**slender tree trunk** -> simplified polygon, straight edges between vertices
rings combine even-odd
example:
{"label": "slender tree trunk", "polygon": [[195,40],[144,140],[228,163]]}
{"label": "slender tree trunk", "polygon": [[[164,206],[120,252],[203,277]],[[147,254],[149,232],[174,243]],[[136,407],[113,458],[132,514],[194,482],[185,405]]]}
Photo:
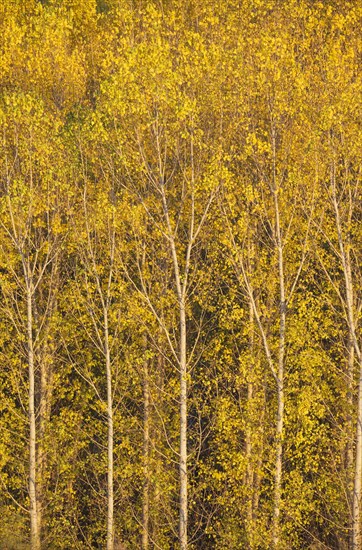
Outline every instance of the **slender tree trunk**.
{"label": "slender tree trunk", "polygon": [[350,474],[352,470],[353,466],[353,445],[349,435],[353,432],[352,427],[353,423],[352,419],[353,399],[353,390],[354,370],[355,352],[354,348],[353,339],[351,335],[349,335],[348,342],[348,355],[347,378],[347,393],[348,413],[346,419],[347,426],[349,427],[348,434],[348,439],[346,447],[346,456],[347,470],[349,473],[348,478],[350,478]]}
{"label": "slender tree trunk", "polygon": [[[245,451],[247,464],[246,475],[246,487],[248,488],[247,503],[247,510],[248,530],[251,525],[253,517],[253,485],[254,471],[252,463],[252,452],[251,429],[250,424],[247,429],[245,447]],[[247,393],[247,398],[249,404],[253,397],[253,392],[254,388],[252,382],[248,382]]]}
{"label": "slender tree trunk", "polygon": [[278,396],[278,409],[277,414],[276,437],[276,450],[275,473],[274,505],[273,530],[273,546],[277,549],[279,545],[280,532],[280,515],[281,493],[282,471],[283,447],[282,438],[284,418],[284,391],[280,382],[278,382],[277,392]]}
{"label": "slender tree trunk", "polygon": [[45,343],[40,359],[40,388],[39,419],[37,445],[37,485],[36,489],[37,495],[37,510],[39,530],[42,523],[43,512],[45,505],[45,479],[47,463],[47,451],[46,442],[47,426],[49,425],[51,408],[51,402],[53,390],[53,381],[52,362],[47,343]]}
{"label": "slender tree trunk", "polygon": [[[153,487],[153,531],[152,535],[156,545],[160,546],[158,542],[161,529],[160,519],[161,515],[160,511],[161,501],[161,488],[160,483],[162,467],[162,456],[156,454],[155,475]],[[157,359],[157,386],[156,403],[153,402],[153,408],[159,407],[162,415],[162,408],[164,384],[164,361],[161,353],[159,353]],[[153,424],[155,432],[153,435],[154,444],[156,448],[159,443],[158,439],[160,427],[157,421],[157,415]]]}
{"label": "slender tree trunk", "polygon": [[284,274],[284,270],[283,251],[277,191],[274,191],[275,210],[276,222],[276,238],[278,253],[278,261],[280,300],[279,343],[277,385],[277,399],[278,403],[277,410],[276,437],[276,450],[274,500],[273,525],[273,544],[276,549],[279,547],[280,529],[280,510],[281,498],[282,476],[283,448],[284,405],[284,369],[285,347],[286,313],[286,304]]}
{"label": "slender tree trunk", "polygon": [[353,550],[361,550],[362,546],[361,519],[362,476],[362,356],[356,337],[353,323],[353,319],[349,319],[352,324],[352,336],[354,345],[354,349],[358,358],[359,368],[358,396],[357,407],[357,413],[356,434],[355,438],[356,444],[356,451],[354,467],[353,502],[352,500],[352,546]]}
{"label": "slender tree trunk", "polygon": [[143,459],[144,463],[143,470],[144,477],[143,492],[142,517],[142,550],[148,550],[149,546],[149,460],[150,438],[150,428],[149,424],[150,408],[149,379],[148,359],[146,358],[144,362],[143,398],[144,406],[143,431],[144,438],[143,441]]}
{"label": "slender tree trunk", "polygon": [[187,369],[186,346],[186,316],[184,299],[182,298],[180,302],[180,466],[180,506],[179,529],[179,537],[181,550],[187,550],[188,543],[187,528],[187,517],[188,507],[187,484],[188,479],[187,468]]}
{"label": "slender tree trunk", "polygon": [[[40,370],[40,398],[38,416],[37,459],[37,498],[38,510],[37,508],[39,529],[43,522],[43,514],[46,504],[45,500],[46,490],[47,448],[47,429],[49,425],[51,413],[51,404],[53,392],[53,370],[54,348],[50,334],[53,329],[52,322],[53,314],[56,308],[57,300],[57,288],[59,288],[59,269],[58,256],[53,260],[51,281],[48,286],[48,304],[43,314],[47,319],[43,332],[43,343],[40,350],[38,350],[38,358]],[[47,535],[43,533],[43,537]]]}
{"label": "slender tree trunk", "polygon": [[[357,407],[356,440],[356,452],[354,468],[353,500],[352,505],[352,546],[353,550],[361,550],[362,546],[361,519],[362,476],[362,357],[361,350],[356,335],[356,329],[355,304],[350,249],[350,243],[345,241],[343,234],[340,214],[339,203],[337,197],[336,188],[335,167],[332,163],[331,170],[331,189],[333,205],[335,216],[337,233],[345,285],[346,308],[349,334],[349,338],[353,344],[354,350],[358,360],[359,368],[358,398]],[[349,213],[349,224],[352,218],[353,205],[350,196]]]}
{"label": "slender tree trunk", "polygon": [[349,260],[349,256],[347,253],[344,257],[346,280],[346,284],[347,306],[349,321],[350,336],[352,340],[358,361],[359,367],[358,398],[357,405],[356,442],[356,452],[354,468],[353,503],[352,508],[352,546],[353,550],[361,550],[362,546],[361,519],[362,476],[362,357],[360,348],[356,336],[353,306],[353,290],[351,273]]}
{"label": "slender tree trunk", "polygon": [[[254,469],[252,461],[252,430],[253,428],[251,418],[250,419],[252,408],[252,402],[254,391],[254,385],[253,380],[249,380],[247,386],[248,419],[248,424],[246,433],[245,450],[247,464],[246,471],[246,485],[248,493],[247,496],[247,525],[248,541],[250,538],[250,534],[253,530],[253,497],[254,475]],[[252,304],[250,299],[249,308],[249,318],[250,328],[249,343],[250,365],[250,376],[254,377],[254,316]]]}
{"label": "slender tree trunk", "polygon": [[27,323],[28,357],[29,393],[28,411],[29,417],[30,436],[29,441],[29,488],[31,537],[31,550],[40,550],[40,528],[38,514],[37,489],[36,484],[37,475],[36,462],[36,425],[35,402],[35,371],[34,354],[33,331],[33,287],[31,278],[28,273],[27,282]]}
{"label": "slender tree trunk", "polygon": [[258,437],[257,456],[258,456],[255,471],[254,482],[253,505],[253,509],[254,519],[258,510],[259,506],[260,494],[260,489],[262,478],[262,474],[261,476],[262,469],[264,450],[264,443],[265,437],[264,433],[265,421],[264,423],[265,418],[267,403],[267,382],[265,377],[263,385],[263,401],[259,419],[259,425],[261,428],[261,434],[259,438]]}
{"label": "slender tree trunk", "polygon": [[192,207],[191,235],[187,249],[183,280],[182,282],[174,237],[171,225],[165,193],[163,187],[161,189],[164,213],[166,218],[174,267],[175,280],[178,298],[179,310],[180,334],[179,360],[180,376],[180,458],[179,462],[180,482],[179,525],[179,540],[181,550],[187,550],[188,544],[187,520],[188,506],[188,498],[187,491],[188,487],[187,460],[187,336],[186,321],[185,296],[187,285],[187,277],[190,265],[190,258],[194,236],[194,211]]}
{"label": "slender tree trunk", "polygon": [[106,365],[107,391],[107,408],[108,430],[108,442],[107,447],[108,455],[107,478],[107,550],[114,550],[114,477],[113,472],[114,468],[113,461],[114,461],[113,454],[114,441],[113,428],[113,408],[112,385],[112,380],[111,363],[109,343],[108,318],[107,310],[104,311],[104,334],[105,340],[104,344]]}
{"label": "slender tree trunk", "polygon": [[[346,478],[348,503],[352,512],[353,509],[353,465],[354,461],[353,442],[353,434],[354,430],[353,423],[353,391],[354,369],[354,361],[355,357],[353,341],[351,335],[349,335],[348,342],[348,360],[346,382],[348,390],[347,391],[347,399],[348,411],[346,417],[347,434],[346,451]],[[349,529],[349,540],[348,544],[349,548],[353,548],[353,530]]]}
{"label": "slender tree trunk", "polygon": [[355,470],[353,500],[353,517],[352,532],[353,550],[361,550],[362,546],[361,527],[361,493],[362,487],[361,483],[362,477],[362,362],[360,357],[360,364],[358,393],[357,417],[356,438],[356,447]]}
{"label": "slender tree trunk", "polygon": [[353,550],[362,550],[361,515],[362,480],[362,355],[355,333],[354,325],[352,325],[352,333],[355,351],[358,359],[359,369],[358,395],[357,408],[356,439],[356,452],[354,468],[353,506],[352,515],[352,546]]}

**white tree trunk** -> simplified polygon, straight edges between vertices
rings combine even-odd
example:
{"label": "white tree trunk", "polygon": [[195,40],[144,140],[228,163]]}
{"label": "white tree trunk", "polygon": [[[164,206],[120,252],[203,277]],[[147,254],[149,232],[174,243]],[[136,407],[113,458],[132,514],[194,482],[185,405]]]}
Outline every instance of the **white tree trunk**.
{"label": "white tree trunk", "polygon": [[40,550],[40,528],[38,514],[38,508],[36,484],[37,471],[36,464],[36,425],[35,402],[35,372],[34,355],[33,332],[33,309],[32,304],[33,296],[32,279],[28,276],[27,285],[27,332],[28,354],[29,398],[28,404],[29,424],[30,431],[29,442],[29,487],[28,485],[30,504],[31,543],[31,550]]}
{"label": "white tree trunk", "polygon": [[[354,492],[353,488],[354,482],[353,478],[354,466],[354,448],[352,435],[354,431],[353,412],[353,386],[354,374],[355,352],[353,342],[351,335],[349,335],[348,342],[348,367],[346,379],[346,383],[348,388],[347,399],[348,411],[346,417],[347,432],[346,453],[346,474],[347,494],[349,509],[353,512],[353,496]],[[349,548],[353,548],[353,529],[351,529],[349,533]],[[353,521],[353,515],[352,517],[352,523]]]}
{"label": "white tree trunk", "polygon": [[109,343],[108,322],[108,318],[107,311],[104,312],[104,334],[105,340],[104,344],[106,365],[107,391],[107,408],[108,430],[108,435],[107,450],[108,454],[107,475],[107,550],[114,550],[114,476],[113,472],[114,468],[113,461],[114,463],[113,450],[114,445],[113,424],[113,408],[112,385],[112,380],[111,363]]}
{"label": "white tree trunk", "polygon": [[[362,477],[362,357],[361,350],[356,335],[356,327],[355,304],[350,248],[350,242],[346,241],[343,234],[339,203],[337,196],[335,169],[334,165],[331,166],[331,191],[337,231],[339,248],[345,284],[345,305],[347,316],[349,335],[349,339],[352,343],[358,360],[359,368],[358,398],[357,407],[356,440],[356,453],[354,467],[354,478],[352,508],[352,546],[353,550],[362,550],[361,517]],[[349,224],[352,218],[353,206],[352,197],[350,195],[349,213],[348,218]]]}
{"label": "white tree trunk", "polygon": [[278,402],[277,411],[276,436],[276,456],[275,465],[273,527],[273,544],[276,549],[279,547],[280,529],[280,511],[281,497],[282,477],[283,443],[284,409],[284,371],[285,349],[286,313],[286,303],[284,273],[284,268],[283,249],[277,192],[278,191],[274,191],[275,215],[275,222],[276,224],[275,233],[278,252],[278,265],[279,279],[280,301],[279,340],[278,362],[277,385],[277,398]]}
{"label": "white tree trunk", "polygon": [[273,544],[276,549],[279,547],[280,527],[280,512],[281,494],[282,472],[283,446],[282,438],[284,418],[284,391],[282,386],[279,382],[277,390],[278,396],[277,425],[276,426],[276,450],[275,473],[274,501],[273,524]]}
{"label": "white tree trunk", "polygon": [[187,470],[187,369],[186,346],[186,316],[184,299],[180,303],[180,462],[179,466],[180,470],[180,506],[179,529],[179,537],[181,550],[187,550],[188,543],[187,528],[188,497],[187,494],[187,481],[188,477]]}
{"label": "white tree trunk", "polygon": [[187,518],[188,512],[188,494],[187,451],[187,338],[186,317],[185,300],[190,262],[191,252],[195,236],[194,229],[194,202],[192,207],[190,235],[186,254],[183,281],[181,276],[174,235],[171,225],[165,193],[162,186],[161,191],[162,195],[163,207],[167,225],[171,252],[174,266],[175,282],[177,291],[179,310],[180,333],[179,354],[180,384],[180,455],[179,464],[180,486],[179,519],[179,540],[181,550],[187,550],[188,544]]}
{"label": "white tree trunk", "polygon": [[362,363],[360,359],[360,371],[359,376],[358,397],[357,416],[356,439],[356,447],[355,470],[353,500],[353,511],[352,534],[352,544],[353,550],[361,550],[362,546],[361,527],[361,497],[362,461]]}
{"label": "white tree trunk", "polygon": [[[252,433],[253,427],[250,412],[254,389],[254,380],[248,380],[247,387],[247,400],[249,413],[246,431],[245,446],[245,452],[247,467],[246,466],[245,484],[248,490],[247,501],[247,524],[246,528],[249,540],[253,529],[254,509],[253,511],[254,495],[254,465],[252,459]],[[249,340],[250,366],[251,376],[254,377],[254,315],[251,300],[249,303],[249,321],[250,325],[249,330],[250,331]]]}
{"label": "white tree trunk", "polygon": [[142,550],[148,550],[149,546],[149,456],[150,438],[149,415],[150,404],[148,359],[146,358],[144,362],[143,398],[144,409],[143,428],[143,459],[144,463],[143,468],[144,480],[143,491],[142,514]]}

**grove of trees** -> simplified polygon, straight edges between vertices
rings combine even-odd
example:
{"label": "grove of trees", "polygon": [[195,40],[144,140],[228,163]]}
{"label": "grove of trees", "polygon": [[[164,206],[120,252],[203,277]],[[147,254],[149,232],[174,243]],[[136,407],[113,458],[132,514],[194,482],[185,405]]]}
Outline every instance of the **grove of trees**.
{"label": "grove of trees", "polygon": [[362,3],[357,0],[1,0],[0,13],[0,549],[7,550],[176,550],[324,550],[362,550]]}

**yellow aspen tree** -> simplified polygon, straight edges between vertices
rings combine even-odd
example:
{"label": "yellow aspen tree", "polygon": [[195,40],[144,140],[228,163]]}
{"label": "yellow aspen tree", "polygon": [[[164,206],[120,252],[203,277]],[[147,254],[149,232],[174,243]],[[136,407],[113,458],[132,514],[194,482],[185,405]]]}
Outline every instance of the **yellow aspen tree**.
{"label": "yellow aspen tree", "polygon": [[[31,548],[40,549],[43,510],[45,454],[44,441],[52,391],[51,372],[48,355],[52,344],[52,318],[54,310],[58,283],[58,258],[62,236],[59,213],[60,182],[54,183],[55,168],[53,164],[56,138],[49,142],[47,132],[57,132],[57,121],[46,115],[43,106],[30,95],[15,94],[6,96],[2,110],[2,150],[3,154],[2,171],[3,188],[2,207],[3,255],[7,252],[14,261],[4,268],[17,290],[11,291],[11,286],[6,286],[10,292],[7,298],[5,310],[19,335],[23,334],[25,340],[24,351],[28,367],[29,468],[28,485],[30,505]],[[24,305],[24,317],[18,316]]]}
{"label": "yellow aspen tree", "polygon": [[[119,353],[119,346],[114,350],[118,340],[123,339],[120,333],[121,319],[120,301],[119,293],[121,289],[116,292],[116,285],[122,285],[121,281],[116,282],[117,272],[116,265],[117,241],[120,237],[117,229],[115,199],[110,199],[110,192],[107,185],[103,185],[101,189],[94,195],[93,185],[85,172],[83,176],[82,202],[79,206],[78,219],[75,223],[73,242],[77,247],[77,253],[79,257],[79,268],[75,285],[76,298],[75,307],[80,310],[80,315],[84,316],[84,307],[90,319],[90,325],[93,335],[90,339],[103,358],[106,387],[105,391],[97,387],[89,374],[89,382],[99,398],[102,407],[104,403],[107,431],[107,481],[106,498],[107,502],[106,523],[106,544],[107,550],[113,550],[115,537],[114,514],[114,380],[114,364]],[[88,379],[87,373],[82,376]]]}
{"label": "yellow aspen tree", "polygon": [[[119,74],[113,83],[103,88],[108,97],[109,110],[116,119],[116,134],[115,138],[123,168],[126,172],[125,183],[135,201],[139,200],[149,218],[149,223],[157,228],[168,250],[172,268],[172,275],[178,314],[178,327],[174,336],[163,323],[156,304],[141,278],[139,289],[165,335],[179,375],[179,491],[179,544],[183,550],[187,548],[189,539],[187,531],[188,501],[187,399],[189,392],[188,386],[192,369],[192,346],[188,335],[187,310],[191,292],[191,274],[198,259],[196,252],[198,243],[207,220],[218,185],[217,178],[218,162],[214,151],[209,162],[202,158],[203,173],[200,169],[199,156],[202,152],[202,130],[200,126],[197,100],[195,96],[201,85],[200,79],[207,66],[201,63],[202,56],[206,55],[206,50],[200,37],[190,34],[190,40],[194,48],[200,48],[200,70],[193,76],[187,58],[190,54],[189,46],[174,52],[163,35],[161,14],[150,8],[147,14],[148,36],[147,51],[143,42],[134,52],[142,61],[134,85],[130,79],[130,89],[120,89],[118,82],[130,71],[135,72],[132,58],[120,65]],[[179,71],[173,71],[171,54],[180,65]],[[191,90],[187,93],[178,92],[183,86]],[[139,162],[138,173],[130,171]],[[146,92],[142,92],[145,82],[149,82]]]}
{"label": "yellow aspen tree", "polygon": [[[352,509],[350,530],[351,548],[356,549],[362,548],[361,517],[362,477],[362,439],[361,420],[362,416],[361,347],[359,335],[360,288],[361,283],[358,265],[360,249],[359,234],[357,227],[360,214],[360,181],[361,159],[359,152],[360,142],[360,106],[357,99],[361,94],[361,80],[358,74],[359,68],[359,60],[356,54],[358,37],[353,28],[362,15],[352,8],[344,14],[334,14],[331,18],[329,30],[331,43],[325,44],[325,61],[319,69],[324,76],[315,72],[311,80],[316,87],[315,94],[320,110],[318,119],[321,132],[319,143],[320,170],[326,182],[322,184],[323,195],[322,212],[324,211],[325,222],[318,225],[320,232],[319,240],[328,243],[329,255],[322,251],[318,254],[325,276],[342,308],[342,318],[346,324],[347,368],[347,388],[350,411],[346,414],[351,426],[353,409],[355,429],[354,446],[347,444],[348,475],[351,476],[352,460],[354,473],[348,482],[347,490],[350,494],[350,504]],[[354,404],[353,395],[353,388],[355,376],[355,361],[358,366],[357,385],[358,389]],[[330,262],[333,257],[338,263],[340,275],[336,273]],[[321,86],[321,77],[325,82]]]}
{"label": "yellow aspen tree", "polygon": [[[250,304],[261,338],[267,363],[275,383],[277,406],[275,429],[275,458],[274,465],[272,538],[270,543],[276,548],[282,548],[280,520],[283,488],[283,449],[285,414],[285,381],[288,309],[300,279],[306,257],[310,221],[313,209],[313,188],[297,186],[299,176],[298,171],[305,161],[298,152],[304,147],[305,130],[301,131],[304,118],[302,99],[305,87],[305,80],[289,45],[291,39],[288,26],[283,27],[283,14],[275,9],[259,37],[253,37],[253,47],[247,58],[247,77],[250,81],[251,92],[239,109],[249,129],[243,136],[245,150],[240,152],[240,159],[250,164],[247,172],[240,166],[243,194],[237,207],[233,199],[229,211],[225,211],[226,221],[230,229],[230,244],[236,259],[235,266],[243,289]],[[262,269],[271,270],[268,279],[257,280],[256,273],[251,266],[254,255],[260,255],[264,240],[269,243],[265,249]],[[274,313],[278,336],[270,330],[267,318],[271,316],[270,306],[257,301],[257,295],[264,296],[269,292],[276,293],[272,301],[278,304]],[[301,201],[304,192],[311,202],[306,223]],[[240,219],[239,226],[244,235],[239,243],[235,238],[237,226],[230,221],[236,217]],[[255,227],[257,231],[251,238],[254,249],[253,256],[246,244],[251,239],[247,236]],[[260,218],[259,225],[253,224],[253,218]],[[299,214],[295,218],[296,208]]]}

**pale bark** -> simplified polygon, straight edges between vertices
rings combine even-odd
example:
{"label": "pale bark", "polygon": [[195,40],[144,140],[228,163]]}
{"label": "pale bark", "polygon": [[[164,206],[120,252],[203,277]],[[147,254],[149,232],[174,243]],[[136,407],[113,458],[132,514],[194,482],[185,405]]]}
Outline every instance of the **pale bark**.
{"label": "pale bark", "polygon": [[[254,469],[252,461],[252,422],[250,416],[250,412],[254,389],[254,383],[253,379],[248,381],[247,386],[247,400],[249,412],[248,424],[246,432],[245,445],[245,451],[247,467],[245,484],[248,490],[247,499],[247,526],[248,540],[250,537],[254,516],[253,503],[254,505]],[[249,338],[249,350],[251,367],[250,365],[251,376],[254,377],[254,363],[253,365],[254,357],[254,316],[251,302],[249,300],[249,329],[250,333]]]}
{"label": "pale bark", "polygon": [[[355,311],[354,285],[353,281],[350,248],[350,243],[346,241],[343,235],[342,223],[339,203],[337,197],[335,171],[335,167],[332,163],[331,172],[331,192],[334,211],[340,256],[343,272],[345,288],[345,304],[349,335],[349,341],[353,343],[353,347],[358,361],[359,367],[358,395],[357,408],[356,431],[355,440],[356,446],[354,468],[353,499],[352,500],[352,546],[353,550],[361,550],[362,546],[361,517],[362,477],[362,356],[360,346],[356,334],[356,329],[357,319]],[[352,198],[350,194],[348,218],[348,223],[351,223],[353,207]],[[353,365],[349,367],[353,370]]]}
{"label": "pale bark", "polygon": [[180,304],[180,467],[180,507],[179,530],[179,534],[181,550],[187,550],[187,515],[188,509],[187,486],[187,374],[186,351],[186,324],[185,305],[183,300]]}
{"label": "pale bark", "polygon": [[36,483],[37,479],[36,454],[36,422],[35,399],[35,368],[34,353],[33,330],[33,288],[31,275],[28,270],[27,281],[27,333],[28,353],[29,399],[28,403],[29,425],[30,430],[29,441],[29,482],[28,486],[30,503],[31,550],[40,550],[40,528],[38,514],[37,489]]}
{"label": "pale bark", "polygon": [[[161,487],[160,483],[162,466],[162,460],[161,456],[157,456],[157,460],[155,466],[155,474],[153,488],[153,502],[154,506],[153,511],[153,538],[155,546],[159,548],[158,542],[160,527],[160,520],[161,512],[160,514],[161,498]],[[157,390],[156,397],[157,401],[153,403],[153,410],[161,405],[163,397],[164,385],[164,361],[161,353],[159,353],[157,359]],[[157,450],[157,440],[158,430],[153,436],[152,444]]]}
{"label": "pale bark", "polygon": [[278,199],[276,190],[274,190],[275,224],[275,233],[278,255],[279,288],[280,292],[280,308],[279,331],[278,371],[277,378],[277,397],[278,403],[277,412],[276,435],[276,447],[275,474],[273,524],[273,546],[278,549],[280,532],[279,522],[280,518],[281,489],[282,480],[283,442],[284,410],[284,371],[285,349],[286,311],[286,304],[284,272],[283,246],[282,241]]}
{"label": "pale bark", "polygon": [[149,490],[150,486],[149,479],[149,461],[150,439],[150,427],[149,423],[150,419],[150,402],[148,361],[146,358],[144,362],[143,385],[143,404],[144,408],[143,421],[143,473],[144,477],[143,488],[142,517],[142,550],[148,550],[149,546]]}
{"label": "pale bark", "polygon": [[360,369],[358,389],[357,419],[356,434],[356,446],[355,469],[354,481],[353,502],[352,542],[353,546],[353,550],[360,550],[362,546],[361,525],[361,498],[362,486],[361,482],[362,476],[362,363],[360,360]]}
{"label": "pale bark", "polygon": [[90,292],[87,287],[88,283],[86,279],[85,286],[87,289],[89,302],[91,306],[89,309],[91,318],[99,344],[99,346],[103,353],[105,362],[107,427],[107,508],[106,529],[107,533],[106,544],[107,550],[114,550],[115,531],[114,524],[114,441],[113,400],[113,389],[109,321],[109,312],[111,300],[111,290],[113,279],[113,275],[115,251],[115,242],[114,215],[112,212],[109,237],[110,254],[109,261],[109,271],[106,280],[106,288],[102,288],[102,283],[97,266],[97,250],[91,236],[94,229],[90,224],[92,218],[88,210],[87,199],[87,187],[85,186],[83,194],[84,219],[87,232],[87,250],[82,259],[85,266],[95,283],[103,317],[98,317],[94,312],[94,302]]}
{"label": "pale bark", "polygon": [[[354,431],[353,425],[354,425],[352,409],[353,411],[353,386],[354,374],[355,352],[352,339],[349,336],[348,341],[348,355],[347,380],[347,385],[348,389],[347,396],[348,411],[346,417],[347,434],[346,453],[346,468],[347,490],[348,503],[352,512],[353,509],[353,477],[354,461],[353,442],[351,435]],[[352,530],[349,537],[350,547],[353,547]]]}
{"label": "pale bark", "polygon": [[[352,280],[348,274],[350,274],[350,269],[347,269],[347,279],[349,279],[349,285],[346,284],[347,300],[347,305],[350,330],[359,366],[358,394],[357,407],[356,434],[355,438],[356,444],[356,449],[354,469],[354,480],[352,510],[352,544],[353,550],[361,550],[362,546],[361,517],[362,478],[362,357],[360,347],[356,335],[353,308],[353,291]],[[349,255],[346,256],[347,262],[349,266]]]}
{"label": "pale bark", "polygon": [[174,268],[175,282],[177,291],[179,311],[180,334],[179,351],[180,391],[180,429],[179,474],[180,483],[179,504],[179,540],[181,550],[187,550],[188,544],[188,492],[187,453],[187,335],[185,301],[188,275],[190,264],[190,260],[194,237],[194,203],[192,203],[191,225],[190,234],[186,255],[183,279],[181,277],[178,257],[174,238],[168,211],[166,196],[162,187],[162,196],[164,213],[166,218],[169,239]]}
{"label": "pale bark", "polygon": [[111,359],[110,354],[108,319],[108,314],[105,308],[104,315],[104,346],[106,369],[107,391],[107,425],[108,429],[107,446],[107,522],[107,550],[113,550],[114,546],[114,449],[113,407],[112,384]]}
{"label": "pale bark", "polygon": [[37,443],[37,497],[38,507],[37,511],[38,517],[39,531],[42,523],[43,512],[46,504],[45,502],[46,482],[45,478],[47,465],[47,447],[46,443],[47,428],[50,422],[52,397],[53,393],[53,371],[54,345],[52,342],[51,331],[53,330],[52,321],[52,317],[55,310],[57,301],[56,290],[59,285],[59,269],[58,258],[54,258],[51,277],[47,284],[48,289],[47,306],[43,314],[47,321],[43,330],[43,343],[41,347],[37,352],[40,371],[40,398],[38,415],[39,421]]}
{"label": "pale bark", "polygon": [[[166,191],[166,170],[165,166],[167,148],[163,149],[161,145],[162,140],[157,113],[156,120],[153,127],[158,166],[157,173],[152,171],[141,143],[139,143],[139,150],[147,170],[149,179],[160,194],[165,227],[161,231],[167,242],[173,265],[173,273],[177,296],[179,332],[179,338],[175,346],[168,330],[153,304],[148,291],[143,282],[141,282],[143,294],[165,335],[179,372],[180,388],[179,398],[180,402],[179,465],[179,542],[181,550],[188,550],[188,501],[187,440],[187,405],[189,366],[192,356],[192,352],[188,357],[187,348],[186,302],[189,290],[188,280],[191,266],[191,257],[193,249],[201,230],[205,223],[216,192],[211,192],[200,216],[197,220],[195,205],[195,181],[194,144],[192,135],[190,142],[190,165],[191,171],[190,180],[185,182],[190,191],[190,210],[188,216],[188,233],[185,245],[186,249],[184,255],[180,255],[177,245],[178,240],[179,224],[183,210],[181,204],[175,223],[170,216]],[[143,205],[148,215],[153,216],[144,201]],[[186,200],[184,195],[182,201]],[[186,181],[186,171],[184,175]]]}
{"label": "pale bark", "polygon": [[253,504],[253,512],[255,518],[259,507],[260,493],[260,489],[262,480],[262,476],[261,476],[263,460],[264,448],[264,442],[265,436],[264,434],[265,418],[267,403],[267,383],[264,379],[263,390],[263,405],[260,412],[259,423],[260,429],[260,436],[258,440],[257,455],[257,461],[255,469],[254,483]]}
{"label": "pale bark", "polygon": [[47,462],[46,434],[50,419],[52,392],[53,394],[53,374],[52,370],[51,359],[48,348],[48,344],[46,343],[39,358],[40,366],[40,399],[38,415],[39,421],[38,427],[37,448],[37,485],[36,483],[37,503],[38,529],[40,533],[42,523],[43,513],[45,505],[45,478]]}
{"label": "pale bark", "polygon": [[[246,482],[245,484],[248,490],[247,501],[247,531],[250,531],[253,520],[253,494],[254,470],[252,462],[252,444],[251,440],[250,425],[247,430],[246,436],[245,449],[245,453],[247,465],[246,476]],[[249,404],[253,397],[253,383],[249,381],[247,391],[247,400]]]}

